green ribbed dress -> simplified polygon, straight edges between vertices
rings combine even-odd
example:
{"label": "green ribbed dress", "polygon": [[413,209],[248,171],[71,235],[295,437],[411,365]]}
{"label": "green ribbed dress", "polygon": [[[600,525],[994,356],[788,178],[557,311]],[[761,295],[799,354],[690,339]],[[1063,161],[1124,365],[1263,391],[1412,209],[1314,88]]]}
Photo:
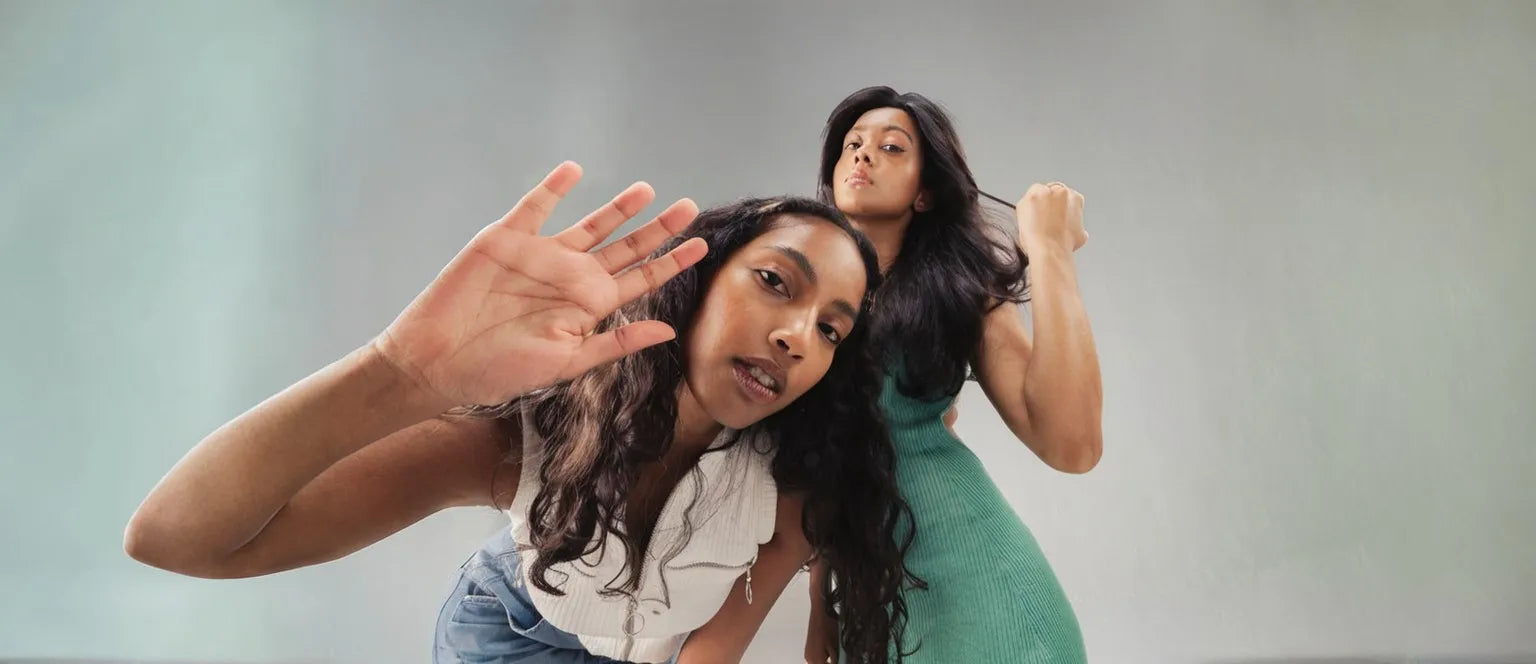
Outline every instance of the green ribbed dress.
{"label": "green ribbed dress", "polygon": [[925,402],[900,393],[894,376],[886,378],[881,400],[897,453],[899,486],[913,510],[917,532],[906,561],[910,569],[929,584],[926,590],[912,589],[905,594],[909,612],[905,650],[921,647],[905,661],[924,664],[1073,663],[1086,661],[1082,635],[1072,607],[1033,536],[1002,495],[974,453],[947,428],[942,420],[949,401]]}

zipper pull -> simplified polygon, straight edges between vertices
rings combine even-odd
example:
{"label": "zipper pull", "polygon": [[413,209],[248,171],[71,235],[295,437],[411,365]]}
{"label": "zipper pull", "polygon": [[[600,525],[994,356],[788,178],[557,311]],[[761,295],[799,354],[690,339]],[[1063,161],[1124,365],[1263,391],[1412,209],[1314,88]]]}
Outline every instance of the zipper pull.
{"label": "zipper pull", "polygon": [[636,599],[633,595],[629,595],[627,605],[626,617],[621,623],[621,629],[627,637],[632,638],[642,630],[644,626],[644,616],[638,612],[638,603]]}
{"label": "zipper pull", "polygon": [[746,573],[745,582],[745,594],[746,600],[749,605],[753,603],[752,578],[752,568],[756,563],[758,555],[755,552],[753,558],[748,567]]}

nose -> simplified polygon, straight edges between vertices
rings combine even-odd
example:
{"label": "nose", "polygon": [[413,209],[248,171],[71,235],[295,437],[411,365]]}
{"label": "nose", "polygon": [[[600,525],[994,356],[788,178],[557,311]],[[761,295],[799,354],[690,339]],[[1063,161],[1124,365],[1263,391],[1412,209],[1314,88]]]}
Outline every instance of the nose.
{"label": "nose", "polygon": [[810,344],[809,331],[814,326],[806,324],[803,320],[796,320],[777,327],[770,335],[770,339],[777,349],[793,361],[799,361],[805,359],[805,353]]}
{"label": "nose", "polygon": [[872,163],[871,152],[866,145],[861,145],[855,149],[854,158],[856,163],[861,163],[868,164]]}

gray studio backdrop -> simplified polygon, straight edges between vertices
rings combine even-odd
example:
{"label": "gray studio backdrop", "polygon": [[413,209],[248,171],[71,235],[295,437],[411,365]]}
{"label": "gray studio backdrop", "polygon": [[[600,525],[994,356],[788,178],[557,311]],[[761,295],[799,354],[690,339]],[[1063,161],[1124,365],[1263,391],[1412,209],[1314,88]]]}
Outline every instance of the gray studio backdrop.
{"label": "gray studio backdrop", "polygon": [[[0,26],[0,657],[87,657],[157,661],[412,663],[427,661],[433,620],[456,565],[504,519],[488,509],[445,513],[344,561],[268,578],[225,582],[186,579],[134,564],[121,553],[121,530],[138,501],[183,453],[216,425],[370,338],[472,234],[564,158],[581,161],[589,174],[552,226],[564,225],[635,179],[648,179],[665,202],[687,195],[707,205],[746,195],[811,191],[823,117],[850,90],[881,82],[929,94],[952,109],[983,187],[1013,198],[1035,180],[1062,179],[1085,192],[1091,241],[1078,262],[1104,365],[1106,454],[1088,476],[1055,475],[1012,438],[973,385],[960,397],[960,430],[1041,542],[1079,613],[1094,662],[1220,662],[1299,657],[1372,659],[1506,657],[1536,654],[1536,525],[1533,515],[1533,214],[1536,198],[1536,5],[1529,3],[1327,3],[923,4],[716,3],[1,2]],[[798,662],[807,601],[801,578],[763,626],[748,662]]]}

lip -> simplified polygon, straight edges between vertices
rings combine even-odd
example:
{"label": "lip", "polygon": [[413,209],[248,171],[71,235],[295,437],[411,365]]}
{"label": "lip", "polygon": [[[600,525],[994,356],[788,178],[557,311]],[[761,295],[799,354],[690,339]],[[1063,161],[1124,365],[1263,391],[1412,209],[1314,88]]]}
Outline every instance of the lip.
{"label": "lip", "polygon": [[857,168],[845,179],[845,183],[851,186],[856,185],[871,185],[872,181],[869,176],[866,170],[861,168]]}
{"label": "lip", "polygon": [[[732,363],[733,373],[741,390],[749,399],[762,403],[772,403],[780,397],[787,383],[787,374],[778,364],[765,358],[747,357],[738,357]],[[769,390],[757,382],[747,371],[747,367],[754,367],[768,374],[778,386],[778,390]]]}

